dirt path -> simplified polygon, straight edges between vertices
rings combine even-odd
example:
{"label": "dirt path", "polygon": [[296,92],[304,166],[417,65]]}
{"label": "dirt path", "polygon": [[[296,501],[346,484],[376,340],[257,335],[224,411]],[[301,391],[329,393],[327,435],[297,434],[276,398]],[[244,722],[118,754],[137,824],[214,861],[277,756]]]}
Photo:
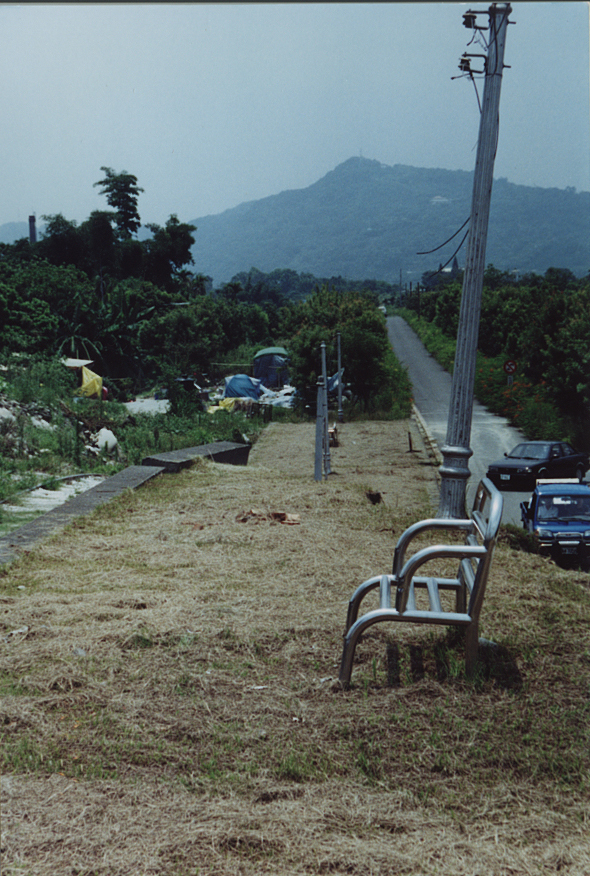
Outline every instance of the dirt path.
{"label": "dirt path", "polygon": [[[363,485],[382,493],[383,501],[392,507],[403,507],[409,502],[408,511],[412,513],[416,500],[423,505],[426,500],[436,502],[438,496],[434,468],[414,423],[406,421],[382,422],[369,422],[337,424],[338,446],[331,448],[331,469],[334,474],[329,480],[339,479],[348,484]],[[314,478],[315,424],[303,425],[283,425],[271,424],[251,451],[250,465],[264,467],[285,475],[299,479]]]}

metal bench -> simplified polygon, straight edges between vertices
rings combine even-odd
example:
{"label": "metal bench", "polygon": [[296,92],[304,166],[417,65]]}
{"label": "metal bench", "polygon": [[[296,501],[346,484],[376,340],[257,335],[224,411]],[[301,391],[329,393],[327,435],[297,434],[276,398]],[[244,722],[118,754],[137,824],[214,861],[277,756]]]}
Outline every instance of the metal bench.
{"label": "metal bench", "polygon": [[[345,687],[349,687],[355,650],[360,637],[367,628],[382,621],[386,621],[450,625],[464,628],[466,652],[465,674],[472,677],[477,657],[479,618],[502,515],[503,496],[488,479],[484,478],[478,485],[470,518],[463,519],[428,519],[410,526],[399,539],[394,553],[393,573],[372,577],[358,587],[349,602],[339,681]],[[436,544],[420,549],[407,560],[406,555],[411,542],[428,531],[465,533],[464,544]],[[442,558],[460,560],[456,577],[415,576],[418,569],[428,562]],[[379,607],[358,617],[361,602],[368,593],[379,587]],[[455,611],[444,610],[441,600],[441,591],[455,592]],[[416,608],[416,588],[426,589],[430,608],[425,610]],[[390,604],[393,591],[395,607]]]}

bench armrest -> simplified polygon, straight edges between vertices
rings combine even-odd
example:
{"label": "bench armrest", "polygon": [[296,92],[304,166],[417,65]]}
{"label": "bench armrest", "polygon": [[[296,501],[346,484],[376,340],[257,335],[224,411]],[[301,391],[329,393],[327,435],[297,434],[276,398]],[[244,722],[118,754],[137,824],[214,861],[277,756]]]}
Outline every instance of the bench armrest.
{"label": "bench armrest", "polygon": [[412,580],[417,570],[430,560],[441,558],[449,558],[461,560],[468,558],[483,560],[488,552],[486,547],[479,545],[433,545],[420,550],[405,563],[399,575],[395,576],[397,588],[396,607],[400,614],[404,612],[406,607]]}
{"label": "bench armrest", "polygon": [[469,519],[460,519],[432,518],[415,523],[406,529],[399,538],[394,552],[393,567],[392,572],[394,576],[399,577],[405,562],[405,555],[412,540],[426,532],[435,530],[438,531],[450,531],[465,532],[468,534],[475,532],[475,524]]}

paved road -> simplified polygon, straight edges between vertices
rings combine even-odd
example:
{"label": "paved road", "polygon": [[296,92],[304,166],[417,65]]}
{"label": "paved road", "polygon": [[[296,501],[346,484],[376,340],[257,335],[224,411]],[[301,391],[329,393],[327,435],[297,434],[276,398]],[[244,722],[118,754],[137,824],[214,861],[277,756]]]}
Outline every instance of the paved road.
{"label": "paved road", "polygon": [[[445,444],[451,388],[451,376],[433,358],[407,323],[401,317],[391,317],[386,320],[389,338],[397,357],[407,368],[413,387],[414,401],[430,433],[440,448]],[[469,461],[471,476],[466,494],[470,505],[476,484],[486,473],[488,464],[510,450],[523,439],[522,433],[509,425],[506,419],[490,413],[485,407],[475,400],[473,409],[471,443],[473,455]],[[519,503],[531,494],[504,492],[503,522],[521,525]]]}

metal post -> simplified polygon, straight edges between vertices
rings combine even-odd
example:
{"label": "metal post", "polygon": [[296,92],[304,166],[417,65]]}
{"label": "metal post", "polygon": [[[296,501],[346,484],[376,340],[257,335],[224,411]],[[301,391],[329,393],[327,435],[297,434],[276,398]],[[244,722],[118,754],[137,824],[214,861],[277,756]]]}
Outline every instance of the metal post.
{"label": "metal post", "polygon": [[470,475],[468,460],[472,453],[470,445],[474,382],[489,213],[493,180],[493,170],[498,138],[500,95],[507,24],[511,8],[509,4],[493,4],[489,9],[489,47],[485,67],[485,77],[473,190],[469,232],[457,338],[457,342],[446,441],[442,449],[443,463],[440,468],[441,480],[440,500],[438,516],[448,518],[465,517],[466,485]]}
{"label": "metal post", "polygon": [[322,361],[323,397],[324,442],[324,474],[327,475],[331,474],[331,464],[329,438],[328,407],[328,385],[327,376],[326,353],[326,345],[323,341],[321,345]]}
{"label": "metal post", "polygon": [[342,374],[341,351],[341,333],[337,332],[337,354],[338,358],[337,362],[338,372],[338,420],[341,424],[343,421],[343,411],[342,388]]}
{"label": "metal post", "polygon": [[323,411],[323,388],[322,379],[320,378],[317,385],[316,420],[315,453],[314,478],[317,481],[322,481],[323,450],[324,434]]}

